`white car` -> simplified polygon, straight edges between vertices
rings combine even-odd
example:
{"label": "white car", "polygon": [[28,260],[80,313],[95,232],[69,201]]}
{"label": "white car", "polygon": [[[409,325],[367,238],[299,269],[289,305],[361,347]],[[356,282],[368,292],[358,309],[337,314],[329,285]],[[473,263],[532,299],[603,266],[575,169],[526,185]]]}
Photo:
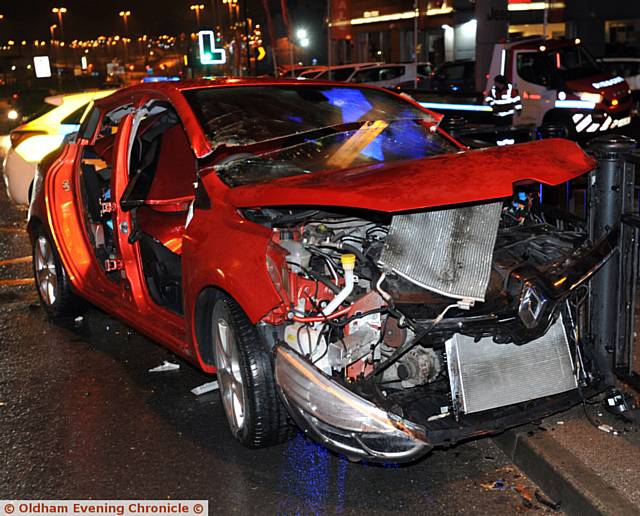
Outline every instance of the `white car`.
{"label": "white car", "polygon": [[416,79],[416,67],[414,63],[400,63],[396,64],[375,64],[359,70],[351,77],[350,82],[371,85],[384,88],[393,88],[398,84]]}
{"label": "white car", "polygon": [[362,69],[371,66],[376,65],[376,63],[356,63],[356,64],[325,66],[311,68],[300,73],[297,79],[330,80],[340,82],[353,82],[352,80],[355,74]]}
{"label": "white car", "polygon": [[77,131],[84,113],[92,100],[104,97],[111,94],[114,90],[99,91],[57,96],[45,98],[46,103],[57,106],[42,116],[32,120],[14,129],[10,134],[10,145],[5,158],[3,168],[5,182],[9,196],[13,201],[19,204],[28,204],[30,195],[30,189],[38,163],[47,155],[59,147],[67,136]]}

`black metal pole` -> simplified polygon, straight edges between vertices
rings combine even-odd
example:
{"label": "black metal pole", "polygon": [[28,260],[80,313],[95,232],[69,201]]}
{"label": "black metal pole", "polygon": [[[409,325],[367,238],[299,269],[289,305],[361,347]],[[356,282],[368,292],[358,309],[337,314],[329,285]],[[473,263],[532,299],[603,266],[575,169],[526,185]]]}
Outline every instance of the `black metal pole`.
{"label": "black metal pole", "polygon": [[249,23],[247,7],[248,0],[245,0],[243,6],[243,12],[245,27],[245,33],[246,43],[245,41],[246,56],[247,76],[251,75],[251,66],[250,43]]}
{"label": "black metal pole", "polygon": [[[589,174],[589,224],[590,238],[595,241],[620,223],[622,214],[626,204],[624,197],[625,187],[625,156],[635,149],[637,145],[636,141],[628,137],[617,135],[606,135],[590,140],[588,148],[598,161],[596,169]],[[589,310],[590,329],[592,353],[607,384],[613,384],[613,359],[617,336],[618,316],[618,301],[620,285],[620,252],[617,252],[594,277],[591,283],[591,296]]]}

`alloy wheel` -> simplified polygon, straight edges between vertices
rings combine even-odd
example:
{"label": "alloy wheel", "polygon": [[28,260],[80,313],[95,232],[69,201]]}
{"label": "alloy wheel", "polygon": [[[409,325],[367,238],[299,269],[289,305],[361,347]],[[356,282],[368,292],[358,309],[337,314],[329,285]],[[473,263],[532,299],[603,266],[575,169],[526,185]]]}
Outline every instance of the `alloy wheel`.
{"label": "alloy wheel", "polygon": [[220,302],[215,306],[212,321],[213,326],[212,331],[215,349],[215,358],[217,370],[217,376],[223,404],[228,420],[234,434],[240,433],[245,426],[246,400],[245,386],[242,373],[239,345],[235,331],[231,323],[232,315],[224,303]]}
{"label": "alloy wheel", "polygon": [[53,249],[48,239],[44,236],[40,234],[35,243],[35,250],[34,254],[36,279],[39,291],[43,300],[48,306],[51,306],[57,301],[58,277]]}

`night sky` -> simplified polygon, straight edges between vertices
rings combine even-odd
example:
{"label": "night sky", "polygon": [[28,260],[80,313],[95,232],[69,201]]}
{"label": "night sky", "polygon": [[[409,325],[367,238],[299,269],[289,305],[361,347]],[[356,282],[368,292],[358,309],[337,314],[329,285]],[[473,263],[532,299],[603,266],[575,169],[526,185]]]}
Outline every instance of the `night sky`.
{"label": "night sky", "polygon": [[[124,30],[122,20],[117,13],[125,8],[133,12],[129,20],[129,32],[133,35],[146,33],[151,35],[172,34],[195,30],[195,16],[188,6],[197,2],[189,0],[7,0],[0,0],[0,13],[5,15],[5,19],[0,22],[0,41],[5,41],[10,38],[17,39],[49,39],[49,25],[58,22],[51,10],[54,6],[65,6],[69,11],[64,17],[65,40],[88,39],[101,35],[122,34]],[[201,21],[203,27],[212,25],[212,0],[197,0],[205,5]],[[253,14],[256,19],[260,21],[264,18],[260,0],[248,0],[249,17]],[[222,0],[215,0],[215,5],[222,6]],[[278,2],[272,2],[275,8]]]}

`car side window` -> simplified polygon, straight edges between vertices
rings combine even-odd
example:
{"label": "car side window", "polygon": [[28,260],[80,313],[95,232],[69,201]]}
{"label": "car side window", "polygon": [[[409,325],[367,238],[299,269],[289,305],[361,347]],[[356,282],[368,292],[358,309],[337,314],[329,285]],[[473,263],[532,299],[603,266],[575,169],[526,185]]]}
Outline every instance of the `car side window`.
{"label": "car side window", "polygon": [[163,102],[158,102],[141,109],[134,122],[134,133],[131,140],[129,166],[129,182],[120,201],[122,208],[126,211],[142,206],[149,200],[156,202],[164,202],[187,197],[193,194],[197,168],[196,161],[187,136],[180,119],[172,106]]}
{"label": "car side window", "polygon": [[348,68],[344,68],[332,70],[332,79],[336,81],[345,81],[349,79],[354,72],[355,68],[349,67]]}
{"label": "car side window", "polygon": [[533,84],[543,85],[546,86],[551,84],[552,80],[549,57],[545,54],[540,52],[522,52],[517,54],[516,62],[517,72],[522,79]]}
{"label": "car side window", "polygon": [[374,82],[378,80],[378,69],[364,69],[356,72],[352,80],[355,83],[359,83]]}
{"label": "car side window", "polygon": [[382,81],[391,80],[401,76],[405,73],[405,66],[394,66],[392,67],[383,67],[379,69],[378,80]]}
{"label": "car side window", "polygon": [[79,137],[89,141],[93,136],[95,132],[101,116],[100,110],[91,103],[90,111],[88,115],[84,119],[79,130]]}
{"label": "car side window", "polygon": [[417,66],[417,73],[422,76],[427,77],[432,73],[432,70],[431,65],[427,64],[422,64]]}
{"label": "car side window", "polygon": [[87,110],[88,104],[84,104],[79,108],[66,117],[61,121],[61,125],[78,125],[81,123],[83,116]]}

